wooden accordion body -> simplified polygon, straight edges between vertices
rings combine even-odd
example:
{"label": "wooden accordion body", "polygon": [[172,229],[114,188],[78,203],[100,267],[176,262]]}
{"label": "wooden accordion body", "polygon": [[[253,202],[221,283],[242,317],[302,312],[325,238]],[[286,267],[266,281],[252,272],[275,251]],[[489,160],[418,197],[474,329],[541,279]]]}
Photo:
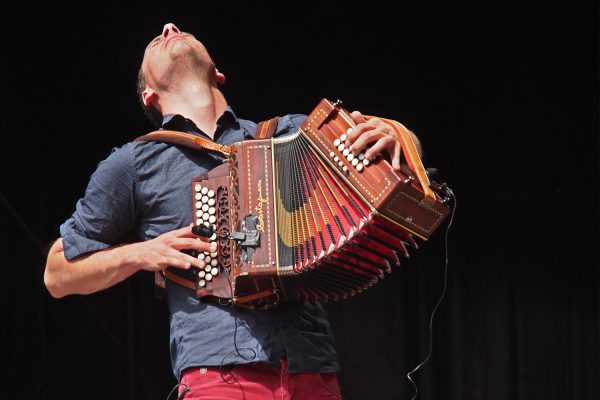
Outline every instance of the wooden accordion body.
{"label": "wooden accordion body", "polygon": [[301,126],[296,134],[281,138],[246,141],[234,144],[228,161],[202,176],[194,177],[192,184],[194,224],[208,226],[216,231],[211,240],[217,243],[218,252],[198,254],[208,265],[200,271],[194,269],[195,289],[198,297],[255,308],[270,308],[282,303],[313,300],[343,299],[365,290],[391,272],[391,266],[400,264],[399,256],[408,256],[407,247],[417,248],[416,238],[427,240],[449,213],[448,198],[440,191],[432,190],[419,160],[403,163],[401,173],[396,173],[385,159],[378,157],[370,162],[345,148],[343,135],[356,124],[340,106],[323,99]]}

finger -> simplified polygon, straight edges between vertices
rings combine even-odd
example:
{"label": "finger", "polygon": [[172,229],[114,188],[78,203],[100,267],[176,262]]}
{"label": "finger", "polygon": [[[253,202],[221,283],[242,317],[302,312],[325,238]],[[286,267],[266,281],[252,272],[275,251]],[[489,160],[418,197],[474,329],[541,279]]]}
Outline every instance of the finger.
{"label": "finger", "polygon": [[178,250],[185,249],[189,249],[207,251],[210,246],[211,241],[207,238],[200,237],[198,238],[177,238],[170,242],[170,246]]}
{"label": "finger", "polygon": [[347,134],[347,138],[345,144],[345,145],[349,147],[350,146],[361,136],[365,133],[373,129],[371,126],[366,123],[360,123],[350,130]]}
{"label": "finger", "polygon": [[400,172],[401,168],[400,163],[401,154],[401,150],[402,148],[400,143],[399,142],[395,142],[392,159],[392,166],[393,168],[396,172]]}
{"label": "finger", "polygon": [[357,111],[354,111],[350,113],[350,116],[355,123],[358,124],[363,123],[367,121],[365,117],[363,116],[361,112]]}
{"label": "finger", "polygon": [[387,150],[388,146],[391,144],[391,140],[389,137],[385,136],[384,137],[380,137],[372,146],[365,151],[365,158],[372,160],[375,156],[379,155],[382,151]]}
{"label": "finger", "polygon": [[349,149],[352,153],[357,154],[361,153],[369,144],[378,140],[380,136],[376,131],[371,130],[362,134],[357,138],[355,142],[350,145]]}
{"label": "finger", "polygon": [[164,256],[158,264],[161,269],[164,269],[169,267],[173,267],[183,269],[189,269],[193,265],[199,266],[198,259],[194,257],[180,253],[186,257],[174,256]]}
{"label": "finger", "polygon": [[174,230],[168,233],[176,237],[193,237],[197,236],[192,233],[192,231],[193,223],[185,227]]}

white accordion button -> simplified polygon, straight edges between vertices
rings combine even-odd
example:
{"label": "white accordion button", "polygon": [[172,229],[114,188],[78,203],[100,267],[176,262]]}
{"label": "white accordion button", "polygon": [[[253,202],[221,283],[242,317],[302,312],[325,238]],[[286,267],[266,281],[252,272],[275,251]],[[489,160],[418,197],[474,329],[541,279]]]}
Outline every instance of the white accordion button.
{"label": "white accordion button", "polygon": [[218,264],[218,260],[214,259],[213,259],[210,264],[212,268],[213,267],[216,267]]}
{"label": "white accordion button", "polygon": [[218,256],[218,252],[213,252],[211,254],[210,252],[210,256],[213,258],[216,258]]}
{"label": "white accordion button", "polygon": [[195,197],[196,200],[201,200],[202,196],[200,193],[196,193],[194,197]]}
{"label": "white accordion button", "polygon": [[215,214],[216,211],[214,207],[208,207],[208,213],[211,215]]}
{"label": "white accordion button", "polygon": [[350,153],[349,149],[345,148],[342,153],[343,155],[347,157]]}
{"label": "white accordion button", "polygon": [[197,201],[195,204],[196,208],[198,209],[202,207],[202,205],[201,201]]}
{"label": "white accordion button", "polygon": [[206,281],[211,281],[213,277],[212,276],[210,273],[207,273],[205,277]]}
{"label": "white accordion button", "polygon": [[201,200],[203,203],[207,203],[208,201],[208,196],[204,195]]}
{"label": "white accordion button", "polygon": [[330,157],[333,157],[331,158],[335,157],[335,153],[336,152],[332,151],[329,153]]}
{"label": "white accordion button", "polygon": [[346,134],[349,135],[350,135],[353,129],[353,127],[352,129],[351,127],[347,129]]}
{"label": "white accordion button", "polygon": [[206,187],[202,187],[201,190],[201,192],[204,196],[208,191],[209,189]]}
{"label": "white accordion button", "polygon": [[[204,259],[204,260],[207,264],[211,262],[212,258],[208,255],[206,255]],[[209,269],[207,265],[208,270],[207,268],[207,273]]]}
{"label": "white accordion button", "polygon": [[197,257],[199,260],[204,260],[205,256],[205,254],[201,253],[199,253]]}
{"label": "white accordion button", "polygon": [[208,203],[206,203],[210,206],[214,206],[216,202],[214,198],[209,198]]}
{"label": "white accordion button", "polygon": [[199,218],[201,218],[203,213],[202,214],[202,210],[197,210],[196,212],[196,216]]}
{"label": "white accordion button", "polygon": [[203,224],[204,221],[201,219],[197,219],[196,221],[196,225],[198,226]]}
{"label": "white accordion button", "polygon": [[335,147],[338,147],[339,146],[341,142],[340,139],[335,139],[333,144],[334,144]]}
{"label": "white accordion button", "polygon": [[210,215],[208,219],[209,223],[213,223],[216,222],[216,216],[214,215]]}
{"label": "white accordion button", "polygon": [[201,279],[198,284],[200,287],[204,287],[206,285],[206,281],[203,279]]}
{"label": "white accordion button", "polygon": [[363,164],[359,164],[356,166],[356,170],[360,172],[363,170]]}
{"label": "white accordion button", "polygon": [[194,186],[196,192],[199,192],[202,188],[203,187],[199,184],[196,184],[195,187]]}
{"label": "white accordion button", "polygon": [[370,161],[369,160],[365,158],[362,162],[364,165],[364,166],[368,166],[370,163]]}
{"label": "white accordion button", "polygon": [[213,241],[215,241],[217,237],[216,233],[212,233],[214,234],[210,237],[211,243],[212,244],[216,245],[216,242]]}
{"label": "white accordion button", "polygon": [[359,162],[360,161],[356,158],[353,158],[351,161],[351,162],[353,166],[357,166],[357,165]]}
{"label": "white accordion button", "polygon": [[218,272],[218,268],[213,268],[211,269],[211,273],[214,277],[215,276],[217,275],[219,271]]}
{"label": "white accordion button", "polygon": [[345,146],[343,143],[341,144],[337,147],[340,152],[344,150]]}
{"label": "white accordion button", "polygon": [[215,196],[215,192],[213,190],[209,190],[207,193],[208,197],[211,198]]}
{"label": "white accordion button", "polygon": [[347,138],[347,134],[342,134],[340,137],[340,141],[343,142],[345,142]]}
{"label": "white accordion button", "polygon": [[209,209],[209,208],[208,204],[203,204],[201,208],[201,209],[203,212],[207,212]]}
{"label": "white accordion button", "polygon": [[364,153],[360,153],[358,156],[358,159],[362,161],[365,157],[365,154]]}
{"label": "white accordion button", "polygon": [[198,272],[198,276],[201,278],[205,278],[204,277],[206,273],[204,270],[202,270]]}
{"label": "white accordion button", "polygon": [[354,154],[350,153],[346,156],[346,157],[348,161],[353,161],[355,157],[354,158]]}

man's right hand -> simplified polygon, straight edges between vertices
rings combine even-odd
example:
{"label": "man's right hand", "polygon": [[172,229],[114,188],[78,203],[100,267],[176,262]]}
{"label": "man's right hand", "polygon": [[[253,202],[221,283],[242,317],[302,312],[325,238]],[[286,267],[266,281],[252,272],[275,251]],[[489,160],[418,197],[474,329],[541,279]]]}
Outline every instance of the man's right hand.
{"label": "man's right hand", "polygon": [[44,276],[44,281],[48,290],[52,296],[57,298],[72,294],[84,294],[93,293],[115,285],[140,270],[158,271],[169,267],[173,267],[186,269],[194,266],[202,268],[205,263],[181,250],[210,251],[217,251],[211,247],[207,239],[193,234],[190,226],[167,232],[153,239],[142,242],[120,245],[82,255],[68,261],[65,256],[62,238],[58,239],[51,247],[48,254]]}
{"label": "man's right hand", "polygon": [[184,269],[188,269],[193,266],[200,268],[205,266],[205,262],[182,251],[183,250],[193,250],[201,252],[207,251],[211,252],[215,252],[217,248],[211,247],[209,239],[192,233],[191,229],[193,225],[167,232],[153,239],[147,241],[136,243],[131,247],[129,257],[132,257],[131,261],[139,265],[139,269],[154,271],[162,270],[168,267],[174,267]]}

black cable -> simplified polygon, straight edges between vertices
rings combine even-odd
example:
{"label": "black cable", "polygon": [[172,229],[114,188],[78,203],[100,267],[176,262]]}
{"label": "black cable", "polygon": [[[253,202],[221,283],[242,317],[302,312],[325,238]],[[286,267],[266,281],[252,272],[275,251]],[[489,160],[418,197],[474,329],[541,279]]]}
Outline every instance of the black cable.
{"label": "black cable", "polygon": [[454,203],[450,220],[446,229],[445,236],[445,263],[442,292],[433,309],[429,321],[429,338],[428,353],[424,360],[419,363],[414,369],[407,373],[406,377],[411,383],[415,391],[411,400],[416,400],[418,393],[418,389],[410,374],[414,373],[429,361],[432,352],[433,342],[433,321],[435,314],[445,295],[447,287],[448,259],[448,236],[450,228],[452,224],[457,206],[457,201],[453,191],[448,187],[445,188],[453,199]]}
{"label": "black cable", "polygon": [[235,381],[231,382],[224,377],[223,370],[224,363],[228,356],[234,352],[238,354],[243,360],[247,361],[251,361],[257,358],[257,353],[251,348],[242,348],[242,350],[248,350],[252,352],[252,356],[248,358],[241,353],[238,347],[237,342],[238,320],[236,312],[236,307],[233,298],[234,298],[233,289],[232,283],[230,278],[229,271],[225,268],[223,268],[227,276],[227,280],[229,284],[231,297],[230,298],[230,303],[232,310],[232,314],[234,321],[234,329],[233,342],[235,350],[233,350],[226,354],[223,358],[220,365],[219,370],[221,377],[226,383],[231,384],[236,383],[237,379],[233,373],[232,375]]}
{"label": "black cable", "polygon": [[167,400],[169,400],[172,395],[179,387],[180,386],[185,386],[183,390],[179,394],[177,398],[179,400],[181,400],[185,394],[187,392],[193,390],[188,386],[184,384],[178,383],[171,389],[166,399]]}

